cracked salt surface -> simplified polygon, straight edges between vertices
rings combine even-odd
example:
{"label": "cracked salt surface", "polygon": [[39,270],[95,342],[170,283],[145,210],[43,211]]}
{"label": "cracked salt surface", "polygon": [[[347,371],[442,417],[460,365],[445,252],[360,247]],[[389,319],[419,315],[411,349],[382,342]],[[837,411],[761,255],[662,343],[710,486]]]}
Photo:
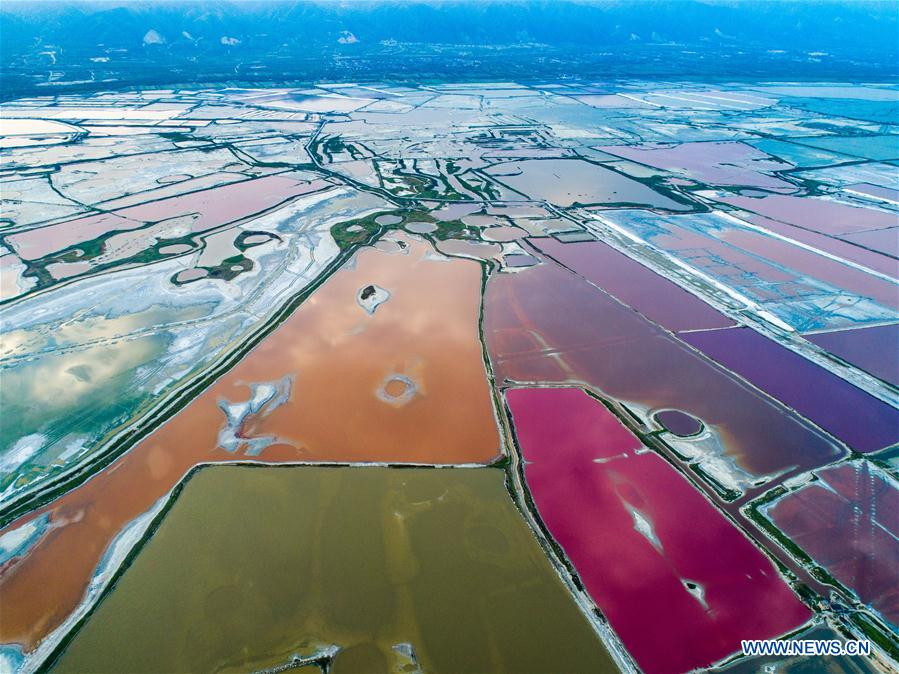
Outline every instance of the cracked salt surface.
{"label": "cracked salt surface", "polygon": [[252,392],[249,401],[233,403],[223,399],[219,400],[219,407],[226,415],[226,422],[219,434],[218,441],[221,448],[232,453],[238,452],[242,447],[246,447],[245,452],[248,456],[257,456],[268,446],[277,440],[275,436],[247,437],[243,435],[243,426],[251,415],[266,415],[289,400],[294,376],[287,375],[280,380],[249,385]]}

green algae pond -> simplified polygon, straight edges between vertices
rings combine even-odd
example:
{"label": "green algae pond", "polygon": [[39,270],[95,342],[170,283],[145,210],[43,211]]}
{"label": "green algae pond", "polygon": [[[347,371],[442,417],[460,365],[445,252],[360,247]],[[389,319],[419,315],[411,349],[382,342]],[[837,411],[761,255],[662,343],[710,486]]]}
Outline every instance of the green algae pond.
{"label": "green algae pond", "polygon": [[592,626],[571,597],[508,494],[500,469],[434,469],[214,466],[195,472],[157,529],[52,666],[57,672],[233,672],[291,668],[315,658],[332,673],[351,672],[617,671]]}

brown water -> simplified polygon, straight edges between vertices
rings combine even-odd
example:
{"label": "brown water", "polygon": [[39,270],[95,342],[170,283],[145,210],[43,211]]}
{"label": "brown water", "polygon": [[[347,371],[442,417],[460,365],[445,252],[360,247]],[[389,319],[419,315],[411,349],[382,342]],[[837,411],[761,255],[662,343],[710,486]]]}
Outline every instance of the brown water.
{"label": "brown water", "polygon": [[[504,489],[504,473],[498,469],[278,468],[216,467],[204,469],[192,478],[155,535],[58,661],[59,672],[223,672],[260,670],[285,663],[295,654],[307,657],[330,645],[341,648],[330,672],[418,671],[435,672],[617,672],[601,643],[561,582]],[[400,653],[403,643],[411,647],[414,659]]]}
{"label": "brown water", "polygon": [[[0,572],[0,593],[4,597],[0,642],[23,644],[27,651],[64,620],[82,599],[88,582],[110,541],[130,522],[168,492],[195,463],[232,460],[451,463],[490,462],[501,450],[478,336],[481,272],[478,262],[433,258],[433,249],[423,241],[406,238],[408,253],[399,255],[366,248],[303,303],[290,318],[238,364],[180,412],[104,471],[44,508],[10,525],[7,530],[49,512],[50,529],[27,555]],[[358,291],[372,283],[388,291],[391,296],[370,315],[357,302]],[[390,395],[393,380],[407,383],[398,397]],[[233,422],[227,425],[226,409]]]}

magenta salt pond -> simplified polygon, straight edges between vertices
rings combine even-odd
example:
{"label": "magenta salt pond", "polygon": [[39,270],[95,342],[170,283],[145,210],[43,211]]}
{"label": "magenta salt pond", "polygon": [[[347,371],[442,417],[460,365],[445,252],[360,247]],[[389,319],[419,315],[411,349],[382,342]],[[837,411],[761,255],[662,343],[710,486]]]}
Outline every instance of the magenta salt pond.
{"label": "magenta salt pond", "polygon": [[661,457],[642,448],[639,440],[620,424],[614,415],[580,389],[569,388],[521,388],[506,393],[523,459],[525,479],[545,526],[573,564],[586,589],[642,669],[649,674],[681,673],[721,660],[740,648],[740,639],[774,638],[801,625],[811,615],[762,553]]}
{"label": "magenta salt pond", "polygon": [[494,274],[488,282],[485,298],[484,335],[499,383],[582,383],[638,410],[678,409],[698,419],[720,439],[726,464],[756,476],[781,475],[817,468],[839,457],[842,451],[823,434],[787,408],[781,406],[686,346],[683,342],[575,274],[546,259],[543,264],[513,273]]}

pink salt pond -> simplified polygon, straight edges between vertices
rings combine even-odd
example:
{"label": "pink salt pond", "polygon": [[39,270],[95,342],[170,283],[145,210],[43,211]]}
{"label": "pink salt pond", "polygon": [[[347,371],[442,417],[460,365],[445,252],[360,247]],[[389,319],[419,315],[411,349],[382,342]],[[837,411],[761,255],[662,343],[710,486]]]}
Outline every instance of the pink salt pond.
{"label": "pink salt pond", "polygon": [[523,459],[525,478],[542,521],[575,568],[586,589],[641,668],[648,674],[681,673],[716,662],[739,650],[741,639],[775,638],[799,626],[810,617],[810,611],[796,597],[767,558],[661,457],[649,451],[601,404],[577,388],[525,388],[508,390],[507,397]]}
{"label": "pink salt pond", "polygon": [[173,278],[173,282],[178,285],[187,283],[207,277],[209,272],[205,269],[199,268],[191,268],[178,272]]}
{"label": "pink salt pond", "polygon": [[503,261],[506,267],[511,268],[523,268],[535,266],[539,263],[539,260],[533,256],[525,254],[515,253],[504,255]]}
{"label": "pink salt pond", "polygon": [[667,329],[674,331],[733,326],[733,322],[704,301],[622,253],[599,241],[587,242],[561,243],[551,238],[537,238],[529,240],[535,247]]}
{"label": "pink salt pond", "polygon": [[767,510],[768,517],[819,564],[895,626],[899,626],[899,553],[899,489],[895,480],[865,460],[818,470],[816,480],[774,502]]}
{"label": "pink salt pond", "polygon": [[500,245],[495,243],[490,243],[472,240],[449,239],[440,241],[437,244],[438,251],[446,255],[468,257],[480,259],[489,259],[501,253],[502,249]]}
{"label": "pink salt pond", "polygon": [[518,227],[512,226],[496,226],[486,228],[482,233],[483,238],[490,241],[501,242],[505,242],[522,239],[528,235],[527,232]]}
{"label": "pink salt pond", "polygon": [[256,178],[121,209],[114,212],[88,216],[36,229],[24,231],[11,236],[7,239],[20,256],[28,260],[38,259],[78,244],[87,242],[115,231],[127,231],[142,227],[147,223],[183,217],[192,217],[191,230],[196,233],[202,232],[261,213],[291,199],[331,187],[331,183],[322,180],[306,181],[288,174],[281,174]]}
{"label": "pink salt pond", "polygon": [[679,171],[690,177],[710,184],[756,187],[785,192],[794,192],[796,187],[767,173],[792,167],[753,147],[740,142],[689,142],[675,145],[616,146],[598,147],[601,151],[664,170]]}
{"label": "pink salt pond", "polygon": [[896,215],[885,210],[854,206],[823,198],[779,195],[769,195],[762,198],[755,198],[738,196],[722,197],[720,201],[757,214],[819,233],[840,237],[857,232],[890,228],[896,225]]}

